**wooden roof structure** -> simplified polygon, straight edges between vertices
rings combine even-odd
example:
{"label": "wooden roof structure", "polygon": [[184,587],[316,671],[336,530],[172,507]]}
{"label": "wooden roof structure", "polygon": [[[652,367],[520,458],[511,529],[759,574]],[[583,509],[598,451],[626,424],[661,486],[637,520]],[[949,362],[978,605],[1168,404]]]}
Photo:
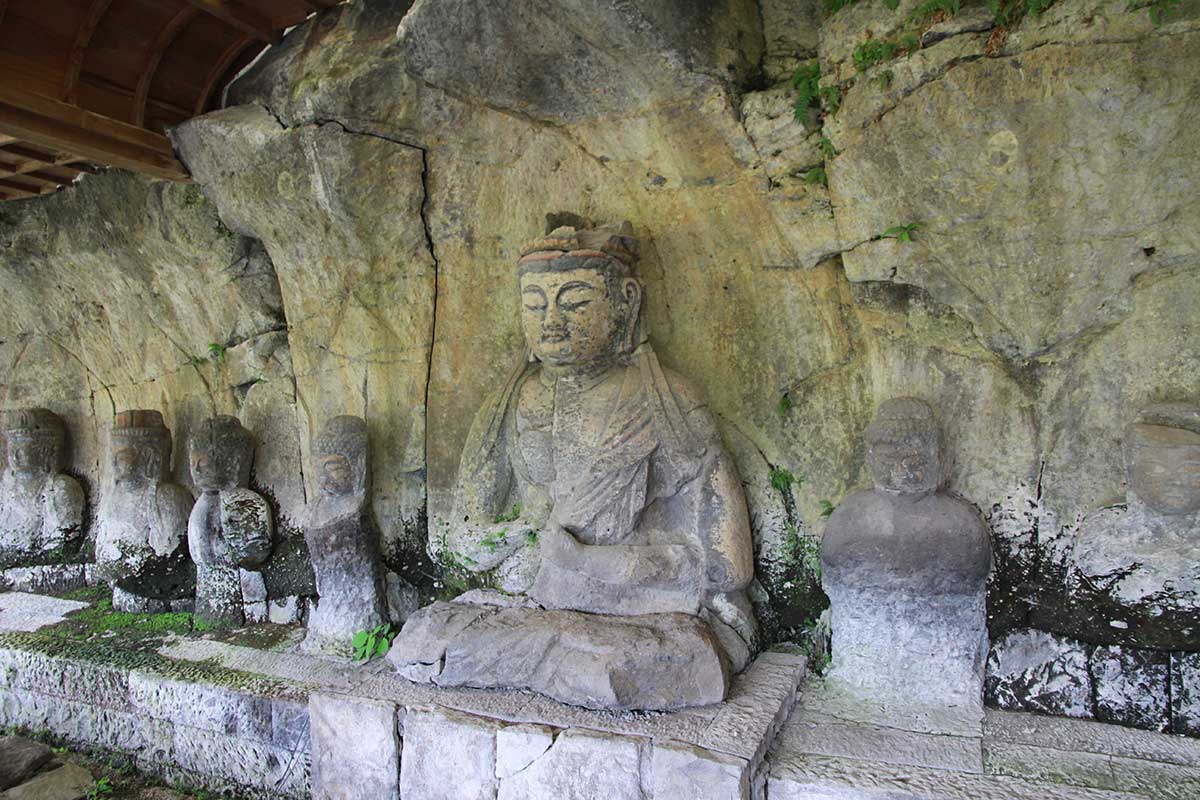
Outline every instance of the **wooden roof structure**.
{"label": "wooden roof structure", "polygon": [[176,159],[164,129],[215,107],[225,85],[268,46],[279,42],[285,29],[342,0],[0,0],[0,200],[21,199],[51,192],[101,165],[121,167],[170,180],[188,180],[187,170]]}

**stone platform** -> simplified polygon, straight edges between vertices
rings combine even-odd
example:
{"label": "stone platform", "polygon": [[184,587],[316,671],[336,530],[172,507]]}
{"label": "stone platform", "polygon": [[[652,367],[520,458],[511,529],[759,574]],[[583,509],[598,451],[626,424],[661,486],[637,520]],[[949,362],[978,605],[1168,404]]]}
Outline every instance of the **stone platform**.
{"label": "stone platform", "polygon": [[802,687],[796,707],[768,754],[768,800],[1093,800],[1193,800],[1200,797],[1200,740],[1098,723],[989,709],[976,735],[946,735],[851,721],[833,715],[823,701],[821,681],[812,679]]}
{"label": "stone platform", "polygon": [[364,665],[293,652],[301,631],[272,650],[207,639],[175,636],[150,652],[129,652],[56,638],[53,627],[29,633],[32,619],[53,625],[67,610],[59,599],[0,593],[0,609],[11,602],[15,625],[0,633],[0,724],[51,732],[69,742],[130,753],[140,768],[174,782],[249,797],[292,797],[436,800],[443,798],[589,798],[655,800],[764,797],[766,781],[765,752],[790,712],[807,664],[801,655],[767,651],[734,681],[729,698],[721,704],[666,713],[602,712],[567,706],[532,693],[438,688],[403,681],[381,659]]}

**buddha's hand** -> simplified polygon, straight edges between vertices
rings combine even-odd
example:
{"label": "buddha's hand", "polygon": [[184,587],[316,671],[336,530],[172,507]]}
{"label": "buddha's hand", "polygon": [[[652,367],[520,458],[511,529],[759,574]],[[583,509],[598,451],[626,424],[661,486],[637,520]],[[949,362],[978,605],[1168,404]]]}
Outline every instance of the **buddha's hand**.
{"label": "buddha's hand", "polygon": [[580,542],[552,517],[538,538],[539,547],[541,558],[560,566],[571,568],[578,562],[583,546]]}

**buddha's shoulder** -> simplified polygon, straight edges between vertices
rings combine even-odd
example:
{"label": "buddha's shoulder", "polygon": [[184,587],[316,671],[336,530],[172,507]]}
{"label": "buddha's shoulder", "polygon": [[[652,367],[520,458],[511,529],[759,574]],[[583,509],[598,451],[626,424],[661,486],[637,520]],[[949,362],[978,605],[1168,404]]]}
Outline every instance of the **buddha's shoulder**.
{"label": "buddha's shoulder", "polygon": [[686,414],[696,409],[706,406],[703,395],[692,381],[672,369],[662,366],[662,372],[669,389],[681,411]]}

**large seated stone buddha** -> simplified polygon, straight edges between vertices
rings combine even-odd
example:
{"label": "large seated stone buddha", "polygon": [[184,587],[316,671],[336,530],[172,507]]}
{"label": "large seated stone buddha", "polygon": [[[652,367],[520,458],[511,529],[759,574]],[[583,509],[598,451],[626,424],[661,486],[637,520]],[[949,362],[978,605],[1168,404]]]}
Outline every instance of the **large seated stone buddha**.
{"label": "large seated stone buddha", "polygon": [[450,527],[433,533],[441,558],[485,576],[496,591],[477,591],[426,607],[409,619],[388,657],[407,678],[447,686],[529,688],[569,703],[596,708],[664,709],[717,702],[725,698],[730,676],[750,658],[756,627],[744,591],[753,577],[751,534],[742,487],[709,412],[682,378],[663,368],[649,345],[642,320],[643,286],[631,273],[639,245],[627,223],[619,228],[560,227],[523,248],[519,264],[519,287],[529,356],[479,412],[463,451]]}

